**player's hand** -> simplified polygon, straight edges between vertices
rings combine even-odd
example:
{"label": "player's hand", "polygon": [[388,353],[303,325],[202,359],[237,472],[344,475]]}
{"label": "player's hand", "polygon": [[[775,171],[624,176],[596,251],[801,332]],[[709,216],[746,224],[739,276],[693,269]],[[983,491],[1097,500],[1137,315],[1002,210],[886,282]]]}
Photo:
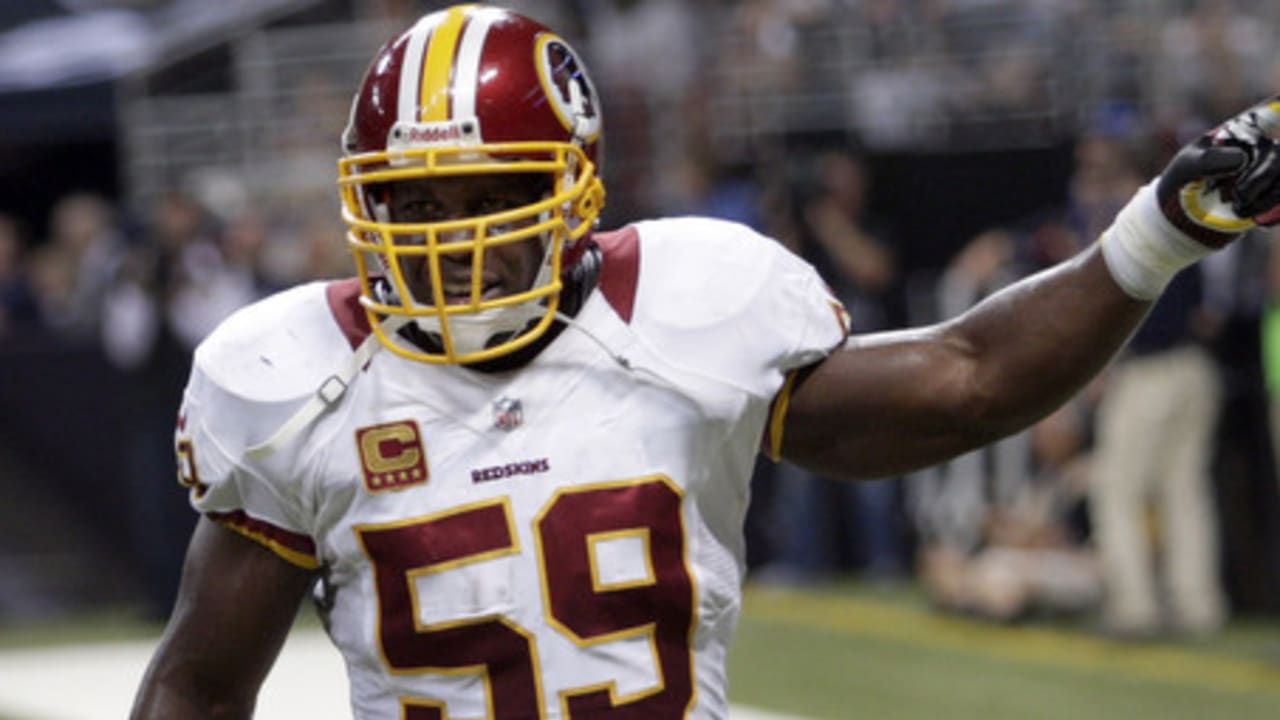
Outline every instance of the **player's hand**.
{"label": "player's hand", "polygon": [[1160,177],[1156,193],[1161,211],[1172,224],[1191,238],[1211,248],[1221,247],[1256,225],[1271,225],[1280,221],[1280,100],[1280,94],[1248,109],[1185,146],[1177,153]]}

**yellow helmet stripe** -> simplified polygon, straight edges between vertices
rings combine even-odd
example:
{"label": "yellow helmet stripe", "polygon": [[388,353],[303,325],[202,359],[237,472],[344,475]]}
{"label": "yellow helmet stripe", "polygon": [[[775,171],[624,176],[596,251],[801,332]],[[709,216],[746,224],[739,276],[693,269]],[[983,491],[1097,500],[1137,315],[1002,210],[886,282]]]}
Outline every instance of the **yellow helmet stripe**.
{"label": "yellow helmet stripe", "polygon": [[445,18],[433,32],[429,41],[422,74],[422,81],[419,96],[420,122],[437,122],[449,120],[450,100],[449,83],[452,78],[453,61],[457,53],[460,37],[472,5],[460,5],[449,9]]}

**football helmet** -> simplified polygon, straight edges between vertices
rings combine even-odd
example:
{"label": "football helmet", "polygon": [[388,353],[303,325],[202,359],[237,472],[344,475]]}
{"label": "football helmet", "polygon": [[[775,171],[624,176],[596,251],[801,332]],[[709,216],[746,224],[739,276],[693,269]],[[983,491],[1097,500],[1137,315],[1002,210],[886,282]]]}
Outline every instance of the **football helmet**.
{"label": "football helmet", "polygon": [[[338,167],[342,214],[361,283],[361,302],[381,343],[400,356],[431,363],[478,363],[506,355],[541,338],[555,320],[565,276],[585,245],[582,240],[595,224],[604,202],[604,188],[598,173],[602,142],[602,118],[598,94],[582,62],[566,41],[536,21],[505,9],[476,5],[460,5],[426,15],[390,41],[376,54],[353,100]],[[513,173],[537,176],[542,188],[525,204],[469,216],[432,219],[394,217],[388,198],[390,183]],[[494,296],[483,287],[486,256],[504,245],[531,241],[542,244],[541,263],[529,288]],[[427,342],[407,342],[390,328],[415,323]],[[470,296],[457,290],[457,267],[469,268]],[[424,274],[413,293],[409,267]],[[446,281],[442,263],[451,264],[452,279]],[[446,298],[445,282],[454,285]]]}

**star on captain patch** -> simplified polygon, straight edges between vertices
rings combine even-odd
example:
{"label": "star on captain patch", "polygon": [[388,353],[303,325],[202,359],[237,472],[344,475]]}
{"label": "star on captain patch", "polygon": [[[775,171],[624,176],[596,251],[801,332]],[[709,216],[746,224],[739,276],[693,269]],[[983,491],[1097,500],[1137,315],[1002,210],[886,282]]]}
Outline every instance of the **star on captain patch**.
{"label": "star on captain patch", "polygon": [[493,428],[510,431],[520,427],[523,423],[523,409],[522,402],[518,399],[509,398],[504,396],[493,402],[494,423]]}

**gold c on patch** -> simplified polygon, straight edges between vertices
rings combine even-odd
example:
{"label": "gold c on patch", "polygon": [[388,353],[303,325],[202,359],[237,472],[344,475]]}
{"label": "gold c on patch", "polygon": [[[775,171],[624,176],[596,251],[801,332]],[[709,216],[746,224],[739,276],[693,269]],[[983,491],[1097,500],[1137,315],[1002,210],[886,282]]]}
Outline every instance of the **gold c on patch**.
{"label": "gold c on patch", "polygon": [[371,492],[390,490],[426,483],[429,477],[425,452],[417,423],[411,420],[404,420],[357,429],[356,441],[360,456],[365,486]]}

